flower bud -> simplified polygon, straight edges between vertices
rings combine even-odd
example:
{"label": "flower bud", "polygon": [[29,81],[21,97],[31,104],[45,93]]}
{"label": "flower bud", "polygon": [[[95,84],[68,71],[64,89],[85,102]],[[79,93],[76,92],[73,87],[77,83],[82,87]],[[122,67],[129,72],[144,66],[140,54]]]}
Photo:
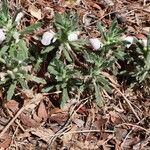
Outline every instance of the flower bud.
{"label": "flower bud", "polygon": [[126,47],[129,48],[133,43],[134,37],[132,36],[128,36],[124,38],[123,39],[123,40],[129,42],[129,44],[126,44]]}
{"label": "flower bud", "polygon": [[51,44],[52,40],[54,37],[55,33],[53,31],[49,31],[48,33],[48,31],[44,33],[42,37],[41,42],[43,45],[47,46]]}
{"label": "flower bud", "polygon": [[103,48],[103,43],[97,38],[92,38],[89,40],[94,50],[97,50],[101,48],[102,46]]}
{"label": "flower bud", "polygon": [[68,36],[68,40],[70,41],[74,41],[78,40],[78,38],[79,32],[77,31],[75,32],[71,32]]}
{"label": "flower bud", "polygon": [[142,45],[143,44],[144,47],[147,47],[148,42],[147,39],[143,39],[139,41]]}
{"label": "flower bud", "polygon": [[0,45],[6,38],[5,34],[3,30],[4,29],[0,29]]}

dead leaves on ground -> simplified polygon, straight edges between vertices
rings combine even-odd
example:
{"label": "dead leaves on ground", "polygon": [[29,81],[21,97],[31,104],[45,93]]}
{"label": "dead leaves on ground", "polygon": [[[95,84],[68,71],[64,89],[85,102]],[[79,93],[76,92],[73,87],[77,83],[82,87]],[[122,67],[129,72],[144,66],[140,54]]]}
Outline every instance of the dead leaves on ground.
{"label": "dead leaves on ground", "polygon": [[[93,149],[97,149],[102,148],[105,150],[111,150],[112,148],[116,150],[121,150],[122,148],[126,149],[130,149],[134,148],[135,150],[139,148],[143,143],[141,138],[147,139],[149,133],[147,133],[137,126],[136,128],[132,127],[129,123],[123,124],[128,119],[123,115],[124,111],[117,112],[111,105],[105,107],[105,109],[99,109],[95,110],[93,106],[89,107],[82,106],[80,109],[75,112],[73,116],[69,116],[67,111],[66,113],[60,109],[53,107],[46,108],[47,100],[41,99],[38,103],[38,105],[32,106],[35,103],[31,103],[32,109],[26,109],[22,112],[18,118],[20,125],[24,128],[23,132],[18,125],[19,124],[13,123],[8,131],[3,135],[8,138],[1,137],[0,144],[1,148],[5,148],[13,146],[13,141],[19,142],[24,141],[23,143],[19,145],[20,149],[25,143],[26,145],[26,140],[30,139],[31,145],[35,147],[33,140],[37,138],[40,144],[39,148],[46,148],[50,143],[50,147],[54,149],[60,147],[60,148],[64,147],[76,149],[86,149],[88,148]],[[13,100],[6,103],[7,108],[12,111],[14,115],[17,113],[16,110],[20,109],[17,102]],[[15,131],[16,127],[17,127],[16,133],[11,132],[11,130]],[[68,123],[68,119],[70,120]]]}

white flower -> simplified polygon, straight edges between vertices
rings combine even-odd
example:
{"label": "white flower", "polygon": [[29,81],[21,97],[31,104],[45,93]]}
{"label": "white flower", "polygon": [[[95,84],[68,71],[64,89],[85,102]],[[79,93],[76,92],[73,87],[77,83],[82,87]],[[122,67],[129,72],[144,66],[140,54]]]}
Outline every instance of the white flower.
{"label": "white flower", "polygon": [[144,47],[147,47],[147,43],[148,43],[147,39],[142,39],[138,41],[142,44],[143,44]]}
{"label": "white flower", "polygon": [[0,45],[6,38],[5,34],[3,30],[4,29],[0,29]]}
{"label": "white flower", "polygon": [[[51,44],[51,42],[56,42],[54,41],[57,39],[54,38],[55,34],[53,31],[48,31],[44,33],[41,40],[41,43],[46,46]],[[53,41],[52,40],[53,38]]]}
{"label": "white flower", "polygon": [[98,50],[99,48],[103,47],[103,43],[97,38],[92,38],[89,40],[94,50]]}
{"label": "white flower", "polygon": [[69,33],[68,38],[69,41],[74,41],[78,40],[78,35],[80,34],[79,31],[77,31]]}
{"label": "white flower", "polygon": [[15,21],[19,26],[20,21],[24,14],[21,12],[19,13],[18,13],[16,17]]}
{"label": "white flower", "polygon": [[129,48],[133,43],[134,37],[132,36],[128,36],[124,38],[123,39],[123,40],[129,42],[129,44],[126,44],[126,47]]}

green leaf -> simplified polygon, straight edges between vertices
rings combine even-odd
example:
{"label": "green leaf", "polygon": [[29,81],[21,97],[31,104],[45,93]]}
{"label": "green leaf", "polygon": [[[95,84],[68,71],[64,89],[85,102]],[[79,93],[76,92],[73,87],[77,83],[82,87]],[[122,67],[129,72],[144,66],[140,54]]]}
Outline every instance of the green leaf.
{"label": "green leaf", "polygon": [[46,84],[46,81],[43,79],[42,78],[31,75],[27,75],[27,79],[31,81],[33,81],[37,83]]}
{"label": "green leaf", "polygon": [[107,41],[107,36],[106,38],[105,32],[102,25],[98,22],[96,26],[97,26],[97,28],[101,33],[104,39]]}
{"label": "green leaf", "polygon": [[37,57],[37,61],[34,67],[34,71],[36,72],[40,70],[42,62],[43,62],[43,59],[39,57],[38,59]]}
{"label": "green leaf", "polygon": [[71,63],[72,61],[72,60],[68,52],[64,47],[63,49],[63,53],[67,61]]}
{"label": "green leaf", "polygon": [[9,49],[9,56],[13,59],[15,59],[17,55],[16,45],[14,44],[12,44]]}
{"label": "green leaf", "polygon": [[112,92],[112,90],[109,85],[104,85],[104,89],[109,93],[111,94]]}
{"label": "green leaf", "polygon": [[23,79],[19,79],[19,83],[20,83],[22,88],[25,89],[29,89],[28,84],[27,86],[27,81]]}
{"label": "green leaf", "polygon": [[139,82],[143,82],[141,81],[145,80],[146,77],[148,73],[148,71],[145,71],[139,78]]}
{"label": "green leaf", "polygon": [[62,109],[66,103],[69,99],[67,88],[66,86],[63,90],[62,94],[62,98],[60,106]]}
{"label": "green leaf", "polygon": [[114,55],[115,55],[117,59],[124,60],[125,53],[122,51],[121,52],[121,48],[120,51],[115,52]]}
{"label": "green leaf", "polygon": [[17,84],[16,80],[13,84],[11,84],[7,92],[7,100],[11,100],[11,99],[14,94],[15,89],[16,87],[16,82]]}
{"label": "green leaf", "polygon": [[71,46],[72,47],[76,49],[77,50],[81,51],[83,47],[84,48],[86,46],[88,46],[88,41],[80,39],[76,41],[70,41],[69,43]]}
{"label": "green leaf", "polygon": [[116,29],[117,25],[117,20],[115,18],[112,22],[111,27],[110,25],[109,32],[112,33],[114,33],[112,32]]}
{"label": "green leaf", "polygon": [[150,29],[149,32],[147,39],[147,47],[146,47],[149,52],[150,50]]}
{"label": "green leaf", "polygon": [[63,18],[62,17],[59,13],[55,12],[54,16],[55,20],[56,25],[57,24],[61,24],[63,22]]}
{"label": "green leaf", "polygon": [[41,90],[43,91],[41,92],[46,93],[50,91],[55,87],[53,86],[48,86],[50,87],[46,87]]}
{"label": "green leaf", "polygon": [[36,23],[28,27],[26,27],[22,32],[21,30],[21,35],[28,34],[32,32],[36,29],[42,26],[42,23],[38,22],[39,23]]}
{"label": "green leaf", "polygon": [[0,59],[0,63],[6,64],[6,63],[5,59],[1,58]]}
{"label": "green leaf", "polygon": [[100,75],[96,78],[96,82],[100,83],[104,85],[108,85],[110,83],[105,79],[106,78],[101,75]]}
{"label": "green leaf", "polygon": [[8,18],[8,5],[7,0],[2,0],[2,13],[4,14],[5,18],[9,19]]}
{"label": "green leaf", "polygon": [[147,68],[148,71],[150,68],[150,51],[149,53],[148,51],[147,56],[145,60]]}
{"label": "green leaf", "polygon": [[5,46],[7,45],[3,46],[0,50],[0,57],[5,54],[6,54],[7,49],[8,51],[9,46]]}
{"label": "green leaf", "polygon": [[61,75],[64,69],[64,64],[59,60],[55,59],[49,64],[48,69],[48,71],[49,73],[54,75],[57,76],[58,75],[59,77],[60,73]]}
{"label": "green leaf", "polygon": [[53,67],[55,66],[49,65],[48,68],[48,72],[51,74],[55,75],[59,75],[59,72]]}
{"label": "green leaf", "polygon": [[95,82],[94,81],[95,94],[96,100],[96,104],[100,107],[104,106],[103,105],[103,99],[100,93],[100,89],[98,85],[97,86]]}
{"label": "green leaf", "polygon": [[17,55],[17,59],[23,61],[27,59],[28,57],[28,48],[26,47],[26,43],[22,40],[21,39],[18,43],[19,50]]}
{"label": "green leaf", "polygon": [[49,53],[51,51],[56,47],[54,46],[48,46],[50,47],[46,47],[43,51],[42,49],[41,54]]}

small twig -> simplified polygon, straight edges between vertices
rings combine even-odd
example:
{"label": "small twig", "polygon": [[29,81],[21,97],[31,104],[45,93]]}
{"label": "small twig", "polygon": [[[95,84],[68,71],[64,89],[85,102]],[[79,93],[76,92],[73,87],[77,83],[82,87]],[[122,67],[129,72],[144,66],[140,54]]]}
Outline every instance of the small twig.
{"label": "small twig", "polygon": [[[131,124],[125,123],[125,124],[130,125],[132,125],[132,128],[128,133],[121,144],[121,148],[123,149],[123,146],[125,142],[128,138],[131,133],[132,133],[135,128],[137,128],[137,125],[136,126]],[[142,122],[145,118],[144,118],[137,123],[138,124]],[[138,129],[140,127],[141,130],[141,127],[142,126],[138,126]],[[124,123],[122,124],[124,125]],[[121,123],[120,125],[122,125]],[[143,129],[143,128],[142,127],[142,129]],[[144,128],[144,130],[145,130],[145,129]]]}
{"label": "small twig", "polygon": [[116,13],[120,11],[116,10],[114,11],[113,11],[103,16],[97,20],[89,24],[90,27],[92,25],[95,24],[100,21],[104,18],[114,13]]}
{"label": "small twig", "polygon": [[97,132],[103,132],[100,130],[83,130],[79,131],[74,131],[66,132],[58,133],[54,135],[50,135],[50,137],[57,136],[57,137],[60,136],[68,134],[73,134],[84,133]]}
{"label": "small twig", "polygon": [[3,135],[9,128],[18,117],[23,111],[25,108],[26,107],[22,107],[17,113],[14,117],[13,119],[12,117],[12,119],[5,127],[0,134],[0,139]]}
{"label": "small twig", "polygon": [[[149,133],[150,133],[149,129],[146,129],[140,126],[127,123],[124,123],[119,125],[127,125],[132,126],[132,128],[128,133],[124,139],[121,145],[122,150],[123,148],[123,146],[125,142],[128,138],[131,133],[132,133],[135,128],[139,128]],[[138,125],[141,121],[142,123],[143,118],[142,120],[138,122]]]}
{"label": "small twig", "polygon": [[9,149],[11,150],[11,149],[13,142],[13,141],[18,130],[18,127],[20,126],[17,126],[12,136],[11,145],[10,143]]}
{"label": "small twig", "polygon": [[143,130],[149,134],[150,134],[150,129],[146,129],[138,125],[136,125],[128,123],[124,123],[117,125],[119,126],[126,125],[127,126],[131,126],[135,128],[137,128]]}
{"label": "small twig", "polygon": [[[20,128],[24,133],[25,131],[25,130],[16,118],[15,122]],[[10,110],[8,108],[7,112],[8,110],[9,115],[13,118],[14,118],[14,116]]]}

